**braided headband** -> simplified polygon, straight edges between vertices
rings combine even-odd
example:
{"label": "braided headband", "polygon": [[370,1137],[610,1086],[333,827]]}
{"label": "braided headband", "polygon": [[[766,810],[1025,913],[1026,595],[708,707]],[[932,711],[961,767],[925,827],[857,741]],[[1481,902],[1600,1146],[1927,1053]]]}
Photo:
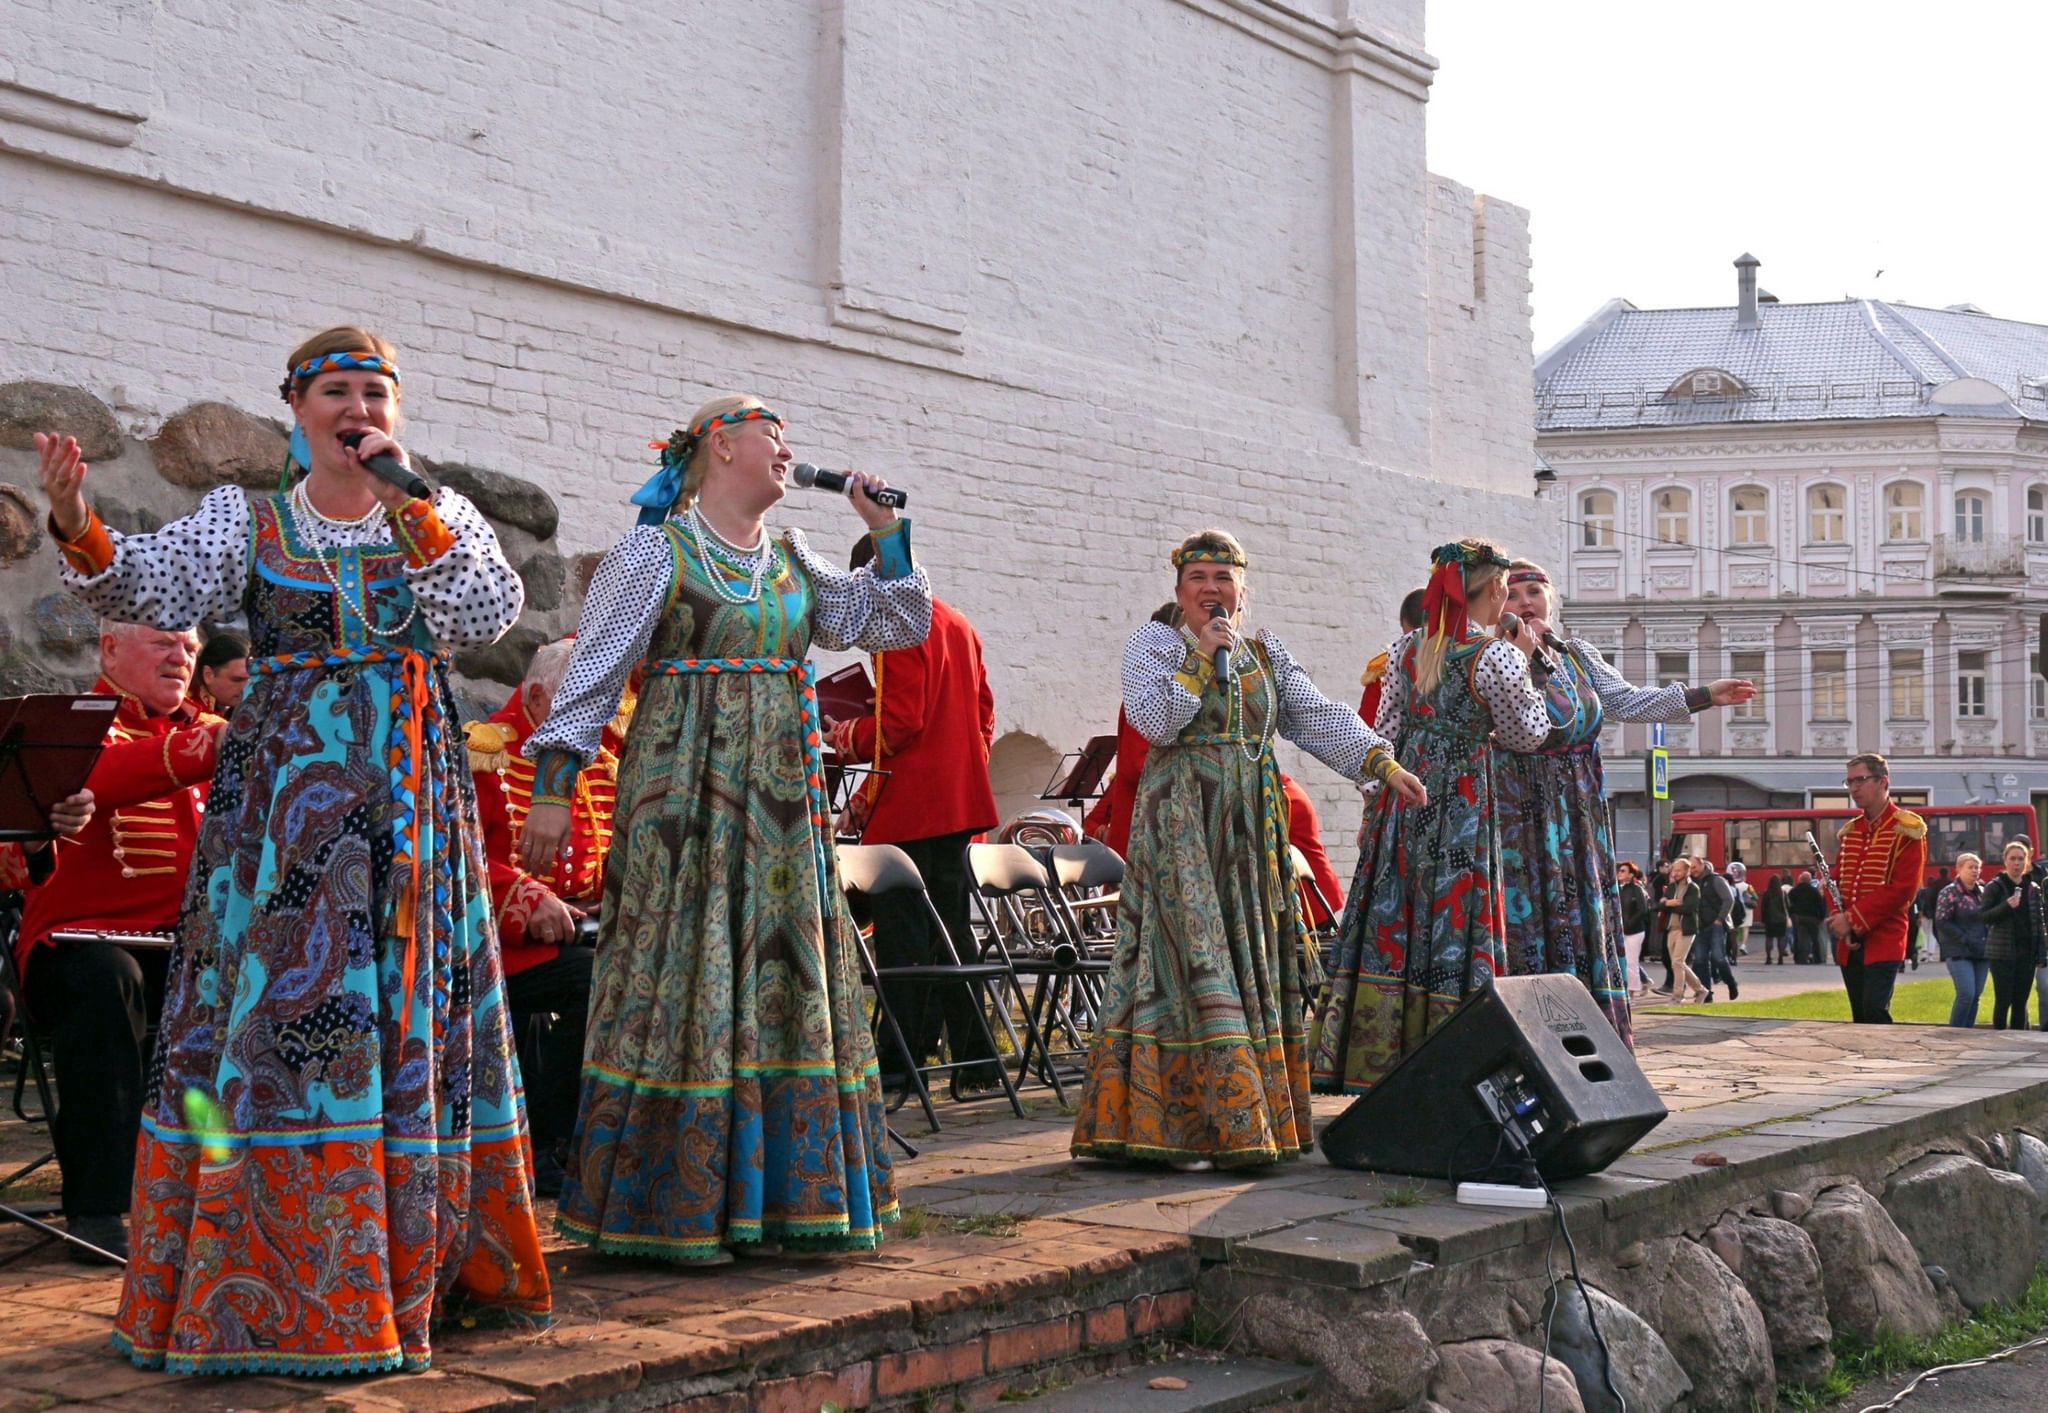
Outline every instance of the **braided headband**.
{"label": "braided headband", "polygon": [[771,409],[756,405],[704,417],[687,429],[677,428],[665,442],[649,442],[649,448],[660,450],[659,469],[630,499],[629,503],[642,507],[636,523],[643,525],[659,525],[680,496],[686,467],[703,437],[715,427],[762,419],[782,427],[785,419]]}
{"label": "braided headband", "polygon": [[1205,562],[1226,564],[1240,568],[1248,568],[1248,558],[1243,552],[1224,549],[1195,548],[1191,549],[1176,549],[1171,556],[1171,564],[1176,570],[1188,564]]}
{"label": "braided headband", "polygon": [[1550,585],[1551,581],[1547,574],[1539,569],[1510,570],[1507,581],[1510,586],[1533,583],[1537,584]]}
{"label": "braided headband", "polygon": [[292,392],[302,387],[318,374],[325,371],[354,370],[378,373],[387,377],[395,384],[400,382],[399,371],[394,363],[373,352],[344,352],[325,354],[310,358],[293,367],[280,387],[281,396],[288,401]]}

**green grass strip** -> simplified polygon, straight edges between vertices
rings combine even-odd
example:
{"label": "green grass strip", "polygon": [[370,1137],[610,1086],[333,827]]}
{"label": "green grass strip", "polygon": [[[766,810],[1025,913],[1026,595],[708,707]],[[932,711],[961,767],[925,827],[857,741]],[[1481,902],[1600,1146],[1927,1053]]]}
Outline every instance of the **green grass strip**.
{"label": "green grass strip", "polygon": [[[1711,1005],[1638,1004],[1637,1009],[1671,1013],[1757,1017],[1782,1019],[1849,1022],[1850,1014],[1846,993],[1838,987],[1754,1001],[1718,1001]],[[1896,986],[1890,1012],[1898,1023],[1947,1024],[1954,997],[1953,983],[1944,975],[1934,979],[1904,982]],[[1978,1025],[1987,1027],[1992,1009],[1988,986],[1979,1006]]]}
{"label": "green grass strip", "polygon": [[1828,1379],[1816,1388],[1787,1388],[1780,1391],[1777,1408],[1790,1413],[1813,1413],[1833,1407],[1865,1382],[1894,1378],[1901,1382],[1924,1369],[1981,1358],[2033,1338],[2048,1327],[2048,1269],[2037,1273],[2017,1305],[1987,1305],[1969,1320],[1946,1326],[1927,1340],[1914,1340],[1887,1333],[1871,1346],[1844,1334],[1834,1340],[1836,1364]]}

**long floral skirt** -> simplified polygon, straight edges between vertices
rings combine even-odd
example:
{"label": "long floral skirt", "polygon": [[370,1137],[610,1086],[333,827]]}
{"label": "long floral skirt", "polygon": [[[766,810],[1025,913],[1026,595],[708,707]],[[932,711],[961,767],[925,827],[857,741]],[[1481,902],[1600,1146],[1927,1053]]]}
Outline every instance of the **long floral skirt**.
{"label": "long floral skirt", "polygon": [[622,760],[575,1140],[556,1223],[561,1234],[604,1251],[693,1263],[720,1261],[723,1247],[768,1242],[804,1249],[872,1249],[898,1213],[878,1069],[864,1012],[855,936],[811,796],[814,755],[805,685],[788,674],[740,667],[713,675],[652,676],[641,698]]}
{"label": "long floral skirt", "polygon": [[1139,784],[1114,957],[1071,1146],[1074,1155],[1176,1162],[1208,1160],[1223,1168],[1294,1159],[1313,1148],[1301,969],[1305,935],[1285,843],[1287,808],[1271,758],[1248,764],[1236,744],[1155,747]]}
{"label": "long floral skirt", "polygon": [[[128,1264],[114,1341],[139,1364],[189,1373],[343,1374],[428,1366],[433,1318],[456,1302],[545,1316],[551,1299],[532,1202],[528,1140],[467,768],[444,681],[435,674],[415,792],[420,891],[394,859],[394,826],[404,823],[390,769],[397,669],[389,664],[297,672],[258,682],[223,743],[181,920],[138,1149]],[[419,899],[414,943],[397,936],[401,899]]]}
{"label": "long floral skirt", "polygon": [[1497,754],[1495,775],[1505,893],[1507,975],[1575,974],[1584,982],[1623,1041],[1632,1047],[1633,1039],[1615,863],[1598,748],[1591,744],[1555,753]]}

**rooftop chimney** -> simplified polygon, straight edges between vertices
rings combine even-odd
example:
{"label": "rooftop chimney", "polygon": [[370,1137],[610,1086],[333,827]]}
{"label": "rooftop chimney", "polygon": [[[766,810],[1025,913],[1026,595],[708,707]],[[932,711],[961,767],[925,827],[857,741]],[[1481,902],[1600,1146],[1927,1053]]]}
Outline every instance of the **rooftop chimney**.
{"label": "rooftop chimney", "polygon": [[1738,273],[1738,307],[1735,327],[1739,330],[1759,328],[1757,288],[1757,272],[1761,262],[1751,254],[1745,253],[1733,262]]}

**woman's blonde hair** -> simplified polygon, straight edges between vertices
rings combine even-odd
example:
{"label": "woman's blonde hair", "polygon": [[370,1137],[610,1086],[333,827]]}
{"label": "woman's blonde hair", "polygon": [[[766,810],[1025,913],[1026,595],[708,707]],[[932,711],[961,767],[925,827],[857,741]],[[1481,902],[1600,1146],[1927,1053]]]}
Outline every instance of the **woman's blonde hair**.
{"label": "woman's blonde hair", "polygon": [[734,412],[755,408],[766,409],[767,405],[761,398],[748,394],[729,394],[714,398],[699,406],[690,416],[685,425],[687,429],[706,428],[696,436],[685,465],[681,491],[671,510],[677,512],[687,509],[701,492],[710,464],[708,445],[712,433],[722,429],[711,420]]}
{"label": "woman's blonde hair", "polygon": [[[1470,536],[1456,543],[1465,553],[1462,570],[1467,603],[1505,573],[1510,562],[1503,548],[1491,540]],[[1443,622],[1425,623],[1415,662],[1415,682],[1418,691],[1426,694],[1434,691],[1440,682],[1444,658],[1451,645],[1452,633]],[[1454,564],[1439,564],[1432,574],[1458,571]]]}
{"label": "woman's blonde hair", "polygon": [[2030,863],[2034,854],[2030,845],[2022,840],[2016,839],[2007,843],[2001,852],[2001,861],[2015,850],[2020,850]]}
{"label": "woman's blonde hair", "polygon": [[1958,869],[1965,863],[1977,863],[1981,869],[1982,861],[1979,855],[1966,851],[1956,856],[1955,865]]}

